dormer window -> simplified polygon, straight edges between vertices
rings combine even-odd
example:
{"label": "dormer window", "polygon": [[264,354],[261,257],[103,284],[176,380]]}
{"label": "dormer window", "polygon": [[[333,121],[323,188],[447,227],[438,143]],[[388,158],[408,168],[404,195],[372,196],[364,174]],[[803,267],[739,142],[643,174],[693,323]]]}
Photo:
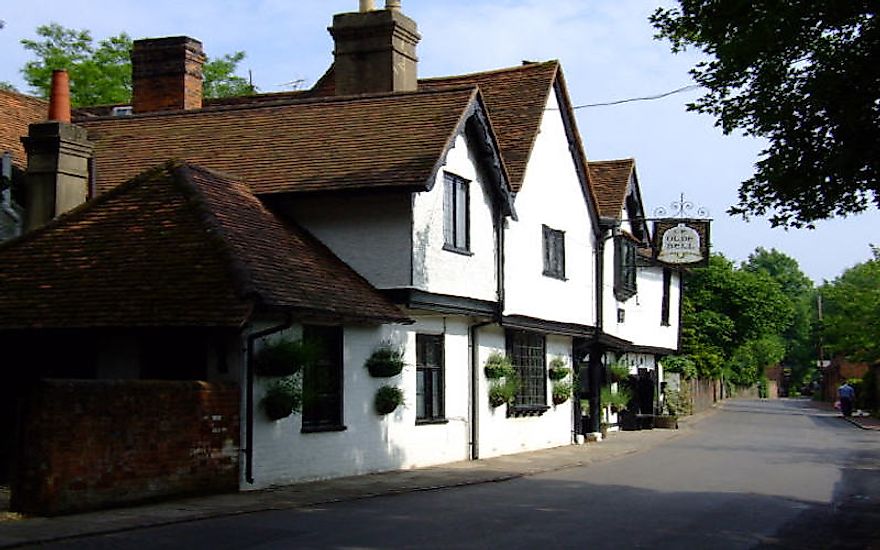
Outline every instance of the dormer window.
{"label": "dormer window", "polygon": [[469,181],[459,176],[449,173],[444,173],[444,249],[456,252],[470,254],[469,241]]}
{"label": "dormer window", "polygon": [[620,301],[625,301],[637,293],[636,279],[637,275],[636,250],[636,244],[629,237],[620,235],[615,239],[615,271],[614,290],[616,298]]}

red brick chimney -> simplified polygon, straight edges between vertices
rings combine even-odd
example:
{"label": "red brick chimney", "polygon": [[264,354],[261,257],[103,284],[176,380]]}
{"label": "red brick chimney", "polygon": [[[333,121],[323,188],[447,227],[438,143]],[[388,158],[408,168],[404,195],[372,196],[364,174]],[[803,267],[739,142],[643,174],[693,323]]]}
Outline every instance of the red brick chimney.
{"label": "red brick chimney", "polygon": [[348,95],[408,91],[415,91],[417,87],[417,64],[416,47],[420,39],[416,23],[402,13],[399,0],[386,0],[385,10],[374,10],[372,0],[361,0],[359,12],[334,15],[333,26],[328,29],[335,41],[334,66],[337,95]]}
{"label": "red brick chimney", "polygon": [[199,41],[185,36],[138,40],[133,43],[132,57],[133,113],[142,113],[162,111],[198,109],[202,108],[203,86],[202,68],[206,59]]}

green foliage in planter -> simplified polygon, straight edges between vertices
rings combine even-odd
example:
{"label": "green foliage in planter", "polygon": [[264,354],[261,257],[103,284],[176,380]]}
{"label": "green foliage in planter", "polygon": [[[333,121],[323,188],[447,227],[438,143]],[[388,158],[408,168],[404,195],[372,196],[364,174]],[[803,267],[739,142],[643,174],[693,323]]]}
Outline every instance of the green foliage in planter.
{"label": "green foliage in planter", "polygon": [[318,351],[315,345],[298,340],[281,339],[267,343],[257,352],[254,358],[254,372],[261,376],[289,376],[297,373],[306,365],[315,361],[318,355]]}
{"label": "green foliage in planter", "polygon": [[600,401],[603,406],[609,406],[615,413],[626,409],[632,397],[632,394],[629,388],[621,387],[614,393],[609,386],[603,386],[600,392]]}
{"label": "green foliage in planter", "polygon": [[374,402],[376,412],[381,415],[386,415],[394,411],[396,408],[404,403],[404,398],[402,390],[395,386],[384,385],[377,390]]}
{"label": "green foliage in planter", "polygon": [[628,379],[629,375],[629,367],[623,363],[617,362],[612,364],[608,367],[609,377],[612,382],[619,382]]}
{"label": "green foliage in planter", "polygon": [[372,354],[366,361],[365,366],[368,370],[371,376],[381,378],[396,376],[402,371],[405,365],[403,359],[403,351],[387,343],[382,343]]}
{"label": "green foliage in planter", "polygon": [[548,374],[550,379],[556,381],[560,381],[564,379],[571,373],[571,369],[567,367],[553,367],[551,366],[548,370]]}
{"label": "green foliage in planter", "polygon": [[268,418],[273,421],[281,419],[289,416],[294,412],[299,412],[302,408],[302,395],[301,376],[293,375],[278,379],[269,385],[264,396],[260,402]]}
{"label": "green foliage in planter", "polygon": [[552,391],[552,399],[554,404],[557,405],[564,403],[571,398],[573,391],[573,384],[568,381],[561,381],[553,384]]}
{"label": "green foliage in planter", "polygon": [[502,378],[512,378],[515,374],[515,370],[509,358],[498,352],[493,352],[487,359],[484,368],[484,372],[487,378],[491,380],[496,380]]}
{"label": "green foliage in planter", "polygon": [[512,402],[516,396],[519,387],[518,382],[514,376],[508,376],[501,380],[497,379],[492,381],[489,386],[488,395],[490,406],[496,408],[504,404],[508,404]]}

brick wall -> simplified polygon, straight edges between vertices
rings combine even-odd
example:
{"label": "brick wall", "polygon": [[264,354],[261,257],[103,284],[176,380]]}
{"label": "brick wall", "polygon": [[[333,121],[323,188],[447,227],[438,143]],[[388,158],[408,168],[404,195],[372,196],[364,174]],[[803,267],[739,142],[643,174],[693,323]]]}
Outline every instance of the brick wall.
{"label": "brick wall", "polygon": [[23,416],[16,468],[12,484],[12,508],[17,511],[41,515],[52,515],[112,506],[174,495],[237,490],[239,477],[239,389],[235,385],[198,382],[71,380],[44,380],[34,389]]}

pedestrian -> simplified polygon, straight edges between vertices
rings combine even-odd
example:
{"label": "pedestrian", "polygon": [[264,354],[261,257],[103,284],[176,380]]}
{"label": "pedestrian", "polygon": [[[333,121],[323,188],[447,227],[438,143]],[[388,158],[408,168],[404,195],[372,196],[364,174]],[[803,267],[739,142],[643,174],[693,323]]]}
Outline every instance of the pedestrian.
{"label": "pedestrian", "polygon": [[840,408],[844,417],[850,417],[852,413],[853,403],[855,395],[854,389],[845,379],[838,389],[838,395],[840,403]]}

